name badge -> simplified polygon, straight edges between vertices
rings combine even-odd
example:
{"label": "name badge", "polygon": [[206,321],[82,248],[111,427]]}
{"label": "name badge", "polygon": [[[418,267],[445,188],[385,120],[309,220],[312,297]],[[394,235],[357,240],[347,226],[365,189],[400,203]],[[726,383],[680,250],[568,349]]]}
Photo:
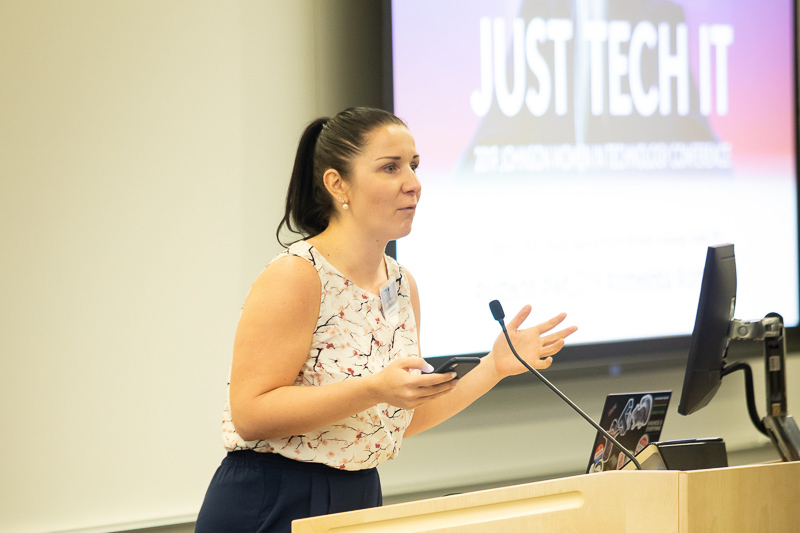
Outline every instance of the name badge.
{"label": "name badge", "polygon": [[399,318],[399,312],[398,293],[396,279],[391,278],[381,286],[379,290],[384,318],[390,321],[393,325],[397,325]]}

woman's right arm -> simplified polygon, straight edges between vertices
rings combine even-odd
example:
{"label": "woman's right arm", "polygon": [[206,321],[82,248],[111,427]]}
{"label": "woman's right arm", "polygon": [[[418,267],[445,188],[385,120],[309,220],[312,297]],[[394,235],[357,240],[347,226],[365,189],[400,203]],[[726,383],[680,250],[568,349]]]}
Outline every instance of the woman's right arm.
{"label": "woman's right arm", "polygon": [[237,432],[245,441],[299,435],[336,422],[382,402],[409,409],[449,392],[454,385],[441,375],[414,375],[407,370],[424,366],[425,362],[417,357],[397,360],[376,374],[320,386],[292,386],[308,356],[319,314],[321,288],[319,276],[313,266],[301,258],[289,256],[272,263],[259,276],[253,285],[244,305],[235,338],[230,390],[231,415]]}

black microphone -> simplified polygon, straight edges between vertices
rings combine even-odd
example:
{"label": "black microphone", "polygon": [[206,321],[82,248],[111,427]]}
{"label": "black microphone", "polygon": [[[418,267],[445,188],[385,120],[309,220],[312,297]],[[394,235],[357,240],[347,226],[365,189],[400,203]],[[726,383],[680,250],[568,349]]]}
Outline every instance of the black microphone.
{"label": "black microphone", "polygon": [[593,420],[565,395],[540,373],[519,356],[514,347],[508,334],[504,321],[505,314],[499,301],[494,299],[489,305],[494,319],[499,322],[508,344],[513,354],[519,361],[525,367],[538,378],[598,431],[617,447],[631,460],[638,470],[642,470],[642,467],[633,454],[623,446],[603,428]]}

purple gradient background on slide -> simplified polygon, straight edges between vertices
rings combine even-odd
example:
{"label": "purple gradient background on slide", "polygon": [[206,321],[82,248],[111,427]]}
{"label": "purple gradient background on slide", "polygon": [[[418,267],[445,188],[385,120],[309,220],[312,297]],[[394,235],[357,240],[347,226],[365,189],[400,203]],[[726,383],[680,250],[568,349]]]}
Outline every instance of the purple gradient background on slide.
{"label": "purple gradient background on slide", "polygon": [[[479,20],[483,17],[502,17],[509,21],[519,12],[520,0],[485,2],[486,6],[477,6],[475,2],[404,0],[393,4],[394,74],[395,112],[408,121],[424,160],[423,170],[439,180],[450,173],[455,163],[469,144],[481,120],[471,110],[469,100],[471,92],[480,86]],[[718,140],[732,142],[734,167],[758,168],[762,164],[774,171],[794,173],[793,67],[792,2],[696,1],[676,2],[683,7],[689,34],[690,66],[694,79],[698,80],[698,33],[700,24],[728,24],[734,26],[734,41],[728,50],[729,80],[729,113],[719,117],[714,111],[707,119]]]}

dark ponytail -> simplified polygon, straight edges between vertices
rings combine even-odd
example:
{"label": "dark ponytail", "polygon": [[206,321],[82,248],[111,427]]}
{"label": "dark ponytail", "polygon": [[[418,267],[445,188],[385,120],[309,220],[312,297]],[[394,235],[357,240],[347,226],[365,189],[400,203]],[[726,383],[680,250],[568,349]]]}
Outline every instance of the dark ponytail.
{"label": "dark ponytail", "polygon": [[283,227],[293,233],[311,235],[316,235],[327,227],[328,213],[328,208],[320,205],[314,173],[314,156],[317,140],[324,126],[330,120],[326,117],[317,119],[307,126],[302,135],[299,143],[290,180],[286,198],[285,214],[277,229],[276,236],[281,245],[288,246],[281,241],[280,233]]}
{"label": "dark ponytail", "polygon": [[345,181],[350,179],[352,159],[360,153],[369,134],[378,127],[391,124],[406,125],[403,121],[390,113],[379,109],[362,107],[348,109],[331,118],[319,118],[309,124],[301,136],[287,193],[285,213],[276,233],[279,244],[286,246],[281,239],[281,232],[284,227],[290,232],[298,234],[303,238],[313,237],[326,229],[334,210],[333,199],[323,183],[324,173],[329,169],[336,169]]}

